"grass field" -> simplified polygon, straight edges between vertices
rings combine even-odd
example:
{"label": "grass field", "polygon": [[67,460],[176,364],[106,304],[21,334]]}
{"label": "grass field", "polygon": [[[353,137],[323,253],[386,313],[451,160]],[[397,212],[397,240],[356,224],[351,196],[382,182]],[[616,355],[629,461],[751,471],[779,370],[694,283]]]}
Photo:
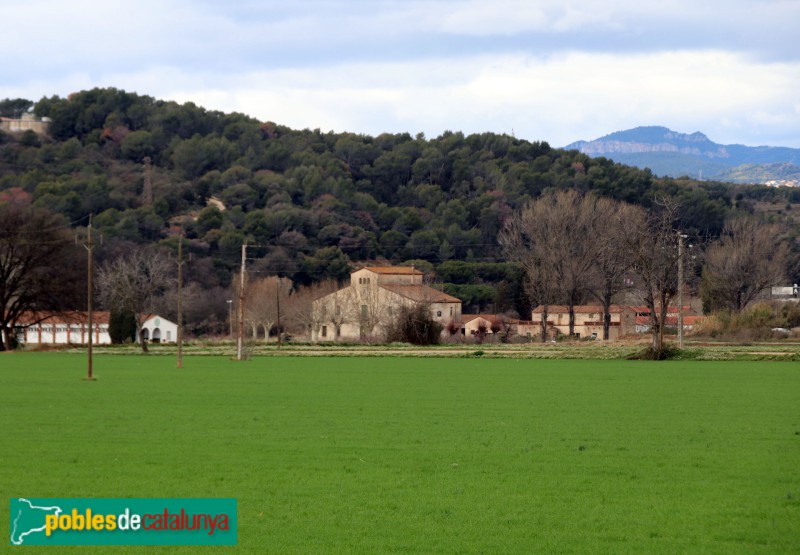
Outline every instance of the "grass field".
{"label": "grass field", "polygon": [[[95,362],[96,383],[84,381],[85,357],[58,352],[0,355],[0,489],[10,497],[238,497],[239,545],[235,548],[113,548],[102,553],[543,553],[675,553],[797,553],[800,549],[800,365],[792,362],[647,362],[596,360],[263,357],[238,364],[222,357],[188,357],[183,370],[175,370],[173,358],[157,356],[99,356]],[[8,501],[0,503],[0,523],[8,538]],[[58,548],[58,553],[85,553],[88,548]],[[54,553],[53,548],[27,548],[24,553]]]}

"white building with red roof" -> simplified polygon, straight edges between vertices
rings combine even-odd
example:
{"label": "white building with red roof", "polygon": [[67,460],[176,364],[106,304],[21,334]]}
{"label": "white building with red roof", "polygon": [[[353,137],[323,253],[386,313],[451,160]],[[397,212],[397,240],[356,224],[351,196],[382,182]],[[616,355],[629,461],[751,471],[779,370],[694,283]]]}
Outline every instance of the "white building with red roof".
{"label": "white building with red roof", "polygon": [[[16,322],[14,330],[17,341],[21,344],[36,345],[88,344],[89,330],[87,313],[83,311],[66,311],[55,313],[33,312],[24,312]],[[112,342],[108,332],[109,312],[105,311],[94,311],[92,315],[93,344],[108,344]]]}

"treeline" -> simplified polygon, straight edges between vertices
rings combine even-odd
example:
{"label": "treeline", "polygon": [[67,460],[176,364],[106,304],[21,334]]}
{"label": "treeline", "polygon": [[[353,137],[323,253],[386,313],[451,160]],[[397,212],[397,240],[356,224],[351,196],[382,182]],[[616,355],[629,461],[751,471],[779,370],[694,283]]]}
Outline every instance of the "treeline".
{"label": "treeline", "polygon": [[[0,202],[30,203],[64,215],[75,227],[87,225],[89,213],[103,242],[98,251],[101,262],[137,245],[157,243],[174,250],[179,232],[184,231],[196,269],[190,278],[203,288],[227,287],[245,241],[256,272],[290,277],[296,285],[347,277],[351,262],[384,259],[392,263],[413,261],[437,271],[450,292],[468,298],[469,309],[524,307],[524,295],[513,286],[518,279],[506,266],[496,238],[509,216],[547,191],[576,190],[650,208],[658,197],[680,204],[678,227],[695,238],[717,237],[732,214],[758,211],[761,202],[780,206],[768,216],[773,220],[791,219],[800,191],[656,178],[650,172],[507,135],[447,132],[433,139],[407,133],[373,136],[294,129],[242,115],[210,111],[190,103],[180,104],[114,89],[92,89],[63,98],[56,96],[34,102],[23,99],[0,101],[0,114],[18,116],[26,110],[50,119],[50,136],[0,134]],[[471,265],[473,273],[452,272],[456,261]]]}

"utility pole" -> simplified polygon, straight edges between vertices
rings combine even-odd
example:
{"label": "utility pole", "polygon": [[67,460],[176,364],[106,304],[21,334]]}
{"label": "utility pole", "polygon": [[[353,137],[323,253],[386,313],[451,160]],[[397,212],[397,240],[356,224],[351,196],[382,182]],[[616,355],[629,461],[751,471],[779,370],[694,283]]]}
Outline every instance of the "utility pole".
{"label": "utility pole", "polygon": [[178,350],[177,355],[177,368],[180,369],[183,367],[182,360],[183,325],[182,298],[182,264],[183,266],[182,254],[183,230],[182,229],[179,237],[178,254],[178,272],[177,295],[177,310],[178,314],[177,343]]}
{"label": "utility pole", "polygon": [[88,253],[87,262],[87,280],[88,284],[87,291],[87,316],[88,334],[87,353],[88,363],[87,380],[94,380],[93,373],[93,285],[93,255],[92,232],[92,216],[90,213],[87,231],[87,243],[85,247]]}
{"label": "utility pole", "polygon": [[280,295],[282,282],[280,276],[277,276],[276,298],[277,312],[277,349],[280,350],[281,348],[281,322],[280,299]]}
{"label": "utility pole", "polygon": [[244,292],[245,282],[246,260],[246,250],[247,246],[245,242],[242,246],[240,280],[239,309],[238,336],[237,343],[237,360],[243,360],[243,342],[244,320]]}
{"label": "utility pole", "polygon": [[683,282],[683,241],[688,236],[678,232],[678,331],[678,348],[683,350]]}

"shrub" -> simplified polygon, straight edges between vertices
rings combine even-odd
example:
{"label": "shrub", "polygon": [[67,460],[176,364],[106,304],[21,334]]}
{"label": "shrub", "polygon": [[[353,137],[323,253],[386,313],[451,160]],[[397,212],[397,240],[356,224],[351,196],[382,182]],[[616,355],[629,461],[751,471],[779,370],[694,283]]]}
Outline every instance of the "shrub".
{"label": "shrub", "polygon": [[773,309],[768,305],[763,303],[759,303],[745,309],[738,315],[736,328],[752,329],[768,327],[773,319]]}
{"label": "shrub", "polygon": [[665,343],[660,350],[656,350],[651,346],[649,346],[643,350],[633,354],[628,357],[628,360],[668,360],[678,358],[680,357],[682,351],[676,347]]}
{"label": "shrub", "polygon": [[108,330],[112,343],[117,344],[133,342],[135,339],[137,326],[136,323],[136,318],[132,311],[123,311],[111,310],[109,318],[109,328]]}
{"label": "shrub", "polygon": [[800,327],[800,303],[786,303],[783,308],[783,317],[785,318],[787,326],[791,328]]}
{"label": "shrub", "polygon": [[413,307],[402,307],[387,333],[387,342],[402,342],[417,345],[431,345],[439,343],[443,327],[434,320],[427,305],[420,304]]}
{"label": "shrub", "polygon": [[710,337],[727,339],[741,342],[783,337],[772,333],[772,328],[794,327],[795,318],[800,323],[800,307],[795,306],[789,307],[784,305],[780,307],[763,302],[749,306],[737,314],[727,311],[720,311],[705,317],[694,327],[693,334]]}

